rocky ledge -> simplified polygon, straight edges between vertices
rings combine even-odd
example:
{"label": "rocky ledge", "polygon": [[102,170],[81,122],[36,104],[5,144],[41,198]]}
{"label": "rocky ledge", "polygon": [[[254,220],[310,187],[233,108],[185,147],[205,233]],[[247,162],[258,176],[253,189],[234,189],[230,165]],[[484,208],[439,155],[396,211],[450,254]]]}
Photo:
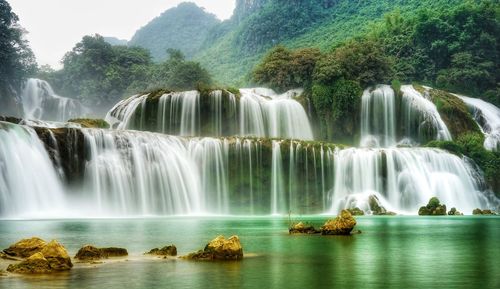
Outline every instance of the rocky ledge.
{"label": "rocky ledge", "polygon": [[220,260],[224,261],[233,260],[241,260],[243,257],[243,250],[238,236],[233,236],[228,239],[221,235],[211,241],[205,246],[204,250],[201,250],[182,257],[183,258],[188,260],[207,261],[211,261]]}

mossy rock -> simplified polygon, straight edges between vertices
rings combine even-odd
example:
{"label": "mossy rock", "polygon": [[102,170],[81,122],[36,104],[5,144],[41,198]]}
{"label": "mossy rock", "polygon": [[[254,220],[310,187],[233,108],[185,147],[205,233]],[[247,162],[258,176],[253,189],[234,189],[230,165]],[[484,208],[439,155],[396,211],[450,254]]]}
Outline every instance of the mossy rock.
{"label": "mossy rock", "polygon": [[155,248],[151,250],[147,253],[145,253],[149,255],[168,256],[176,256],[177,254],[177,249],[175,245],[167,245],[169,246],[165,246],[162,248]]}
{"label": "mossy rock", "polygon": [[67,121],[69,122],[76,123],[81,125],[84,128],[102,128],[106,129],[110,127],[110,126],[105,120],[101,119],[87,119],[82,118],[80,119],[72,119]]}
{"label": "mossy rock", "polygon": [[458,97],[448,92],[436,89],[431,89],[427,91],[432,102],[435,104],[438,111],[451,133],[453,138],[456,138],[463,134],[473,132],[481,132],[480,128],[470,113],[465,103]]}
{"label": "mossy rock", "polygon": [[418,215],[423,215],[427,216],[430,215],[434,216],[441,215],[446,215],[447,213],[446,209],[446,205],[440,203],[439,199],[436,197],[432,197],[429,201],[427,205],[419,208]]}

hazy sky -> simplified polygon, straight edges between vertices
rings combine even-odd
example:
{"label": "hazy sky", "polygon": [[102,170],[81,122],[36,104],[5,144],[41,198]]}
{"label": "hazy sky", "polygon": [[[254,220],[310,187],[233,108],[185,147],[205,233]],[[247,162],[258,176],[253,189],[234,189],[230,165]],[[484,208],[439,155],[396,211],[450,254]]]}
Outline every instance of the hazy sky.
{"label": "hazy sky", "polygon": [[221,19],[228,19],[234,10],[235,0],[112,0],[7,0],[11,5],[14,12],[19,16],[21,25],[29,32],[27,37],[40,65],[48,64],[59,69],[61,57],[86,35],[98,33],[104,36],[112,36],[122,39],[130,40],[135,31],[166,10],[177,5],[182,2],[194,2],[208,11],[215,14]]}

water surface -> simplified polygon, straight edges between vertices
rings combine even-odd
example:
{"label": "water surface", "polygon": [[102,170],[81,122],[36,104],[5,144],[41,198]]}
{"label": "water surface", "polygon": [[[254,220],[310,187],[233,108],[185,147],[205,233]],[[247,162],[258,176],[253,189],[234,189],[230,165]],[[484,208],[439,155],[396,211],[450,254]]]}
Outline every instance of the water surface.
{"label": "water surface", "polygon": [[[47,240],[56,239],[66,246],[72,257],[81,246],[90,243],[99,246],[115,246],[128,248],[130,254],[129,261],[113,262],[91,267],[78,266],[70,272],[52,275],[0,278],[0,288],[230,288],[449,288],[500,288],[500,250],[498,244],[500,240],[500,217],[476,217],[467,216],[463,217],[359,217],[357,229],[362,230],[362,234],[346,237],[305,236],[301,235],[289,236],[286,230],[289,221],[284,218],[243,218],[227,217],[135,219],[73,220],[0,221],[0,249],[22,238],[38,236]],[[208,241],[220,234],[239,235],[247,257],[242,262],[212,263],[142,258],[142,253],[152,248],[174,243],[180,255],[203,248]],[[320,225],[326,217],[305,217],[305,220]]]}

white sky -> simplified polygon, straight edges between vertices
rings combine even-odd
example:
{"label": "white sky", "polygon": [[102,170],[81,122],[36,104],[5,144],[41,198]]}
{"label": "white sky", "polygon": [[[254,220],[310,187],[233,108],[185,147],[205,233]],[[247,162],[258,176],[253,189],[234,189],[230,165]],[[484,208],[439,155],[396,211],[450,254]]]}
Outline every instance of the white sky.
{"label": "white sky", "polygon": [[27,37],[40,65],[47,64],[60,69],[60,61],[65,53],[73,48],[76,43],[80,41],[83,36],[97,33],[104,36],[112,36],[122,39],[130,40],[135,31],[166,10],[176,6],[182,2],[194,2],[199,6],[216,15],[221,19],[226,19],[231,16],[235,5],[235,0],[120,0],[7,0],[15,13],[19,16],[21,25],[29,32]]}

